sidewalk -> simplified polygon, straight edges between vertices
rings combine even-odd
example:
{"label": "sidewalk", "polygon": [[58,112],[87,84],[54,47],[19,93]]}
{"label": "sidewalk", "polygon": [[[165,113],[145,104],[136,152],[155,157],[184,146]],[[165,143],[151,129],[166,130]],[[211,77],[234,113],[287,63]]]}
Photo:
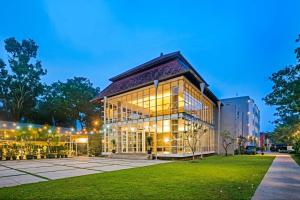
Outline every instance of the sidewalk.
{"label": "sidewalk", "polygon": [[294,200],[300,199],[300,168],[297,164],[291,157],[290,155],[284,154],[277,154],[271,166],[260,184],[251,200],[279,200],[283,199]]}

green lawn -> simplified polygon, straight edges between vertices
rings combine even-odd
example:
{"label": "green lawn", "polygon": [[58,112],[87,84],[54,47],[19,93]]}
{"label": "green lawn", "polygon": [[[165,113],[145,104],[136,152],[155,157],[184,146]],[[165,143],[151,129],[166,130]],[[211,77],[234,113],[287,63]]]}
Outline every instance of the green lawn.
{"label": "green lawn", "polygon": [[300,154],[291,154],[291,156],[296,162],[300,167]]}
{"label": "green lawn", "polygon": [[214,156],[196,161],[181,161],[145,167],[118,171],[58,180],[0,189],[0,198],[3,199],[99,199],[196,199],[250,199],[254,193],[256,188],[259,184],[270,165],[274,157],[266,156],[238,156],[222,157]]}

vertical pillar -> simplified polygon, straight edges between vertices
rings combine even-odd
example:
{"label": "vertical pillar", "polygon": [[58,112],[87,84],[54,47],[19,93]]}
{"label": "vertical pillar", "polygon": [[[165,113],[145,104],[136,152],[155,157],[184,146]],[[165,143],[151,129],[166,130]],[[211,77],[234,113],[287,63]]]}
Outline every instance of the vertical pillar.
{"label": "vertical pillar", "polygon": [[154,151],[156,156],[156,160],[158,155],[157,148],[157,123],[158,125],[157,120],[157,101],[158,85],[159,84],[158,80],[154,80],[155,94],[155,128],[154,143]]}
{"label": "vertical pillar", "polygon": [[139,139],[138,134],[138,132],[137,129],[135,135],[136,133],[136,152],[139,152],[139,142],[138,137]]}
{"label": "vertical pillar", "polygon": [[145,131],[143,127],[142,136],[142,152],[145,153],[146,152],[145,148],[146,150],[146,146],[145,143],[146,145],[145,140]]}
{"label": "vertical pillar", "polygon": [[106,125],[107,113],[107,98],[105,95],[104,100],[104,106],[102,107],[104,107],[103,111],[104,109],[104,113],[103,117],[104,115],[103,124],[104,129],[103,132],[103,142],[101,141],[103,145],[104,149],[103,147],[103,152],[106,152],[107,148],[108,150],[107,137],[107,129]]}
{"label": "vertical pillar", "polygon": [[188,121],[184,120],[184,130],[182,134],[182,139],[181,137],[182,141],[182,145],[183,153],[186,153],[185,144],[185,139],[186,135],[185,137],[185,132],[189,130],[186,129],[186,126],[187,128],[186,123]]}
{"label": "vertical pillar", "polygon": [[220,127],[221,121],[220,123],[221,118],[220,114],[221,115],[220,111],[221,113],[221,101],[219,101],[217,102],[218,106],[218,130],[217,141],[218,139],[217,143],[218,147],[217,145],[217,151],[219,155],[220,153],[220,143],[219,145],[220,141]]}
{"label": "vertical pillar", "polygon": [[124,138],[123,137],[124,133],[125,132],[121,131],[121,153],[123,153],[123,147],[124,149],[123,144]]}
{"label": "vertical pillar", "polygon": [[128,153],[128,131],[126,131],[126,153]]}
{"label": "vertical pillar", "polygon": [[77,142],[75,143],[76,145],[76,156],[78,156],[78,151]]}

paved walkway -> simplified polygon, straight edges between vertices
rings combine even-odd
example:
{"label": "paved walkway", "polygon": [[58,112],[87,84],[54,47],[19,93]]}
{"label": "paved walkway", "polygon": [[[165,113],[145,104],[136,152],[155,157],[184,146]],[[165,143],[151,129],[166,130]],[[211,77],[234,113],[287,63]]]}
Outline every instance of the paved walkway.
{"label": "paved walkway", "polygon": [[294,160],[288,155],[282,154],[277,155],[272,164],[255,193],[252,200],[281,200],[285,199],[290,200],[295,200],[300,199],[300,168]]}
{"label": "paved walkway", "polygon": [[58,179],[91,174],[120,170],[152,165],[162,163],[168,162],[170,161],[152,160],[141,160],[119,159],[114,159],[94,157],[74,157],[76,158],[56,159],[30,160],[14,161],[0,161],[0,187],[7,187],[30,183],[40,182],[45,181]]}

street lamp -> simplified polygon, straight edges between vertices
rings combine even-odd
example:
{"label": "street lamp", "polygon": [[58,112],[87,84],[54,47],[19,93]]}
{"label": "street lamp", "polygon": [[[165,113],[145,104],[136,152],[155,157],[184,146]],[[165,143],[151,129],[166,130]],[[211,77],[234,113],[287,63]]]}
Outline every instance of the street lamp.
{"label": "street lamp", "polygon": [[157,147],[157,100],[158,86],[159,82],[158,80],[154,80],[155,94],[155,130],[154,143],[155,147],[154,150],[155,148],[156,159],[156,161],[158,156]]}

